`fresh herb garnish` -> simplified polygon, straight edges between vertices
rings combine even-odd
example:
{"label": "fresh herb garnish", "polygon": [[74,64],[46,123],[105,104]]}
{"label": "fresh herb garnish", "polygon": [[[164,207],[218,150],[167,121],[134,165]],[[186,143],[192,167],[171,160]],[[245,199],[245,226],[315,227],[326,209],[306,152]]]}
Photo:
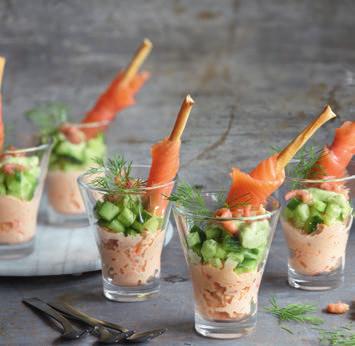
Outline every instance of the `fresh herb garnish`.
{"label": "fresh herb garnish", "polygon": [[304,323],[314,325],[318,325],[323,324],[324,320],[318,317],[311,315],[307,315],[310,313],[314,313],[316,310],[316,306],[309,304],[289,304],[284,307],[279,306],[277,302],[275,296],[270,299],[271,306],[265,308],[265,311],[277,317],[280,323],[287,321],[292,321],[300,323]]}
{"label": "fresh herb garnish", "polygon": [[355,332],[349,327],[343,327],[330,331],[322,329],[319,329],[319,340],[321,345],[329,345],[334,346],[332,345],[347,346],[354,346],[355,344]]}
{"label": "fresh herb garnish", "polygon": [[37,107],[33,108],[25,113],[26,118],[30,120],[38,129],[42,138],[43,139],[47,139],[47,136],[52,135],[56,130],[59,125],[67,121],[69,112],[68,108],[65,104],[57,102],[48,102]]}
{"label": "fresh herb garnish", "polygon": [[125,160],[123,156],[117,156],[116,158],[110,159],[105,160],[101,158],[95,160],[97,166],[92,168],[87,172],[90,174],[98,174],[98,176],[94,178],[91,184],[96,187],[100,188],[114,192],[126,192],[128,191],[133,192],[146,185],[146,182],[140,178],[132,177],[132,163]]}

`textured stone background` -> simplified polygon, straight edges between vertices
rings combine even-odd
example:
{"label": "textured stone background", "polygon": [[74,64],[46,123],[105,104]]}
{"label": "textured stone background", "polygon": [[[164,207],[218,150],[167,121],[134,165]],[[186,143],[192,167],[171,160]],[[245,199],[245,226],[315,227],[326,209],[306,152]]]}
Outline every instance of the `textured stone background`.
{"label": "textured stone background", "polygon": [[[346,78],[346,70],[354,69],[355,55],[354,35],[355,29],[355,2],[324,0],[305,1],[277,0],[264,1],[218,0],[183,1],[93,0],[50,1],[40,0],[0,0],[0,53],[8,59],[4,85],[5,121],[14,125],[18,136],[27,129],[22,113],[40,101],[59,100],[71,105],[74,119],[79,119],[111,80],[119,68],[125,65],[143,37],[149,37],[156,45],[145,67],[152,72],[152,78],[139,95],[137,105],[119,115],[108,133],[111,153],[120,152],[137,162],[149,162],[149,151],[151,144],[169,132],[182,99],[189,91],[196,101],[184,138],[182,152],[183,174],[192,182],[212,188],[229,183],[228,173],[232,165],[251,166],[270,153],[270,146],[286,144],[328,102],[338,114],[339,119],[323,128],[316,136],[322,145],[339,120],[354,119],[351,108],[355,102],[354,87]],[[187,275],[177,238],[164,254],[165,267],[162,297],[157,301],[138,304],[113,304],[100,297],[100,278],[97,273],[76,278],[1,279],[0,294],[8,306],[0,308],[0,345],[49,344],[56,334],[19,304],[23,295],[49,295],[68,293],[73,300],[89,311],[133,326],[138,319],[138,326],[168,325],[170,331],[156,342],[162,345],[205,345],[208,341],[193,334],[190,283],[185,281]],[[316,300],[322,306],[330,299],[354,298],[354,271],[348,267],[348,283],[343,289],[320,295],[290,290],[285,283],[285,250],[281,237],[276,237],[261,292],[261,306],[265,305],[269,296],[274,293],[286,302]],[[240,344],[284,345],[291,340],[293,344],[305,345],[317,344],[314,333],[301,326],[294,337],[279,329],[275,321],[260,312],[258,332]],[[97,301],[86,302],[91,293]],[[21,333],[30,337],[18,337],[16,331]],[[343,321],[329,318],[330,323]],[[236,342],[223,342],[232,345]]]}

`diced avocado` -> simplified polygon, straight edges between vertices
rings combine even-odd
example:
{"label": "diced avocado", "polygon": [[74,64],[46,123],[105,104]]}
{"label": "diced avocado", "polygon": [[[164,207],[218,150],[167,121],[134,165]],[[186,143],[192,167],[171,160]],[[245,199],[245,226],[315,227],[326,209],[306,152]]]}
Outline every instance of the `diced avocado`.
{"label": "diced avocado", "polygon": [[126,207],[124,207],[120,212],[118,216],[117,217],[118,221],[119,221],[126,227],[128,227],[132,225],[136,218],[136,216],[131,210]]}
{"label": "diced avocado", "polygon": [[213,226],[209,226],[205,231],[206,237],[206,239],[217,239],[219,238],[221,234],[221,230],[217,227]]}
{"label": "diced avocado", "polygon": [[312,205],[312,209],[313,208],[322,213],[324,212],[327,206],[327,204],[326,203],[321,201],[322,200],[315,200]]}
{"label": "diced avocado", "polygon": [[100,217],[107,221],[110,221],[115,218],[118,214],[120,210],[118,206],[108,201],[105,201],[98,210],[97,212]]}
{"label": "diced avocado", "polygon": [[287,207],[290,210],[294,210],[298,205],[302,203],[299,199],[295,198],[293,198],[288,202]]}
{"label": "diced avocado", "polygon": [[328,225],[330,225],[339,220],[342,213],[342,208],[338,205],[333,203],[329,203],[326,209],[324,216],[324,223]]}
{"label": "diced avocado", "polygon": [[7,188],[8,194],[9,194],[16,197],[20,199],[29,200],[33,197],[33,195],[35,188],[35,184],[26,178],[23,173],[18,172],[13,175],[8,175],[5,180]]}
{"label": "diced avocado", "polygon": [[125,228],[123,224],[116,219],[113,219],[108,225],[107,227],[114,231],[118,233],[121,232],[123,233],[125,230]]}
{"label": "diced avocado", "polygon": [[139,222],[136,219],[131,226],[134,229],[138,232],[142,232],[144,228],[143,224]]}
{"label": "diced avocado", "polygon": [[309,218],[310,214],[309,206],[307,204],[301,203],[303,204],[298,205],[294,211],[294,216],[293,220],[296,227],[299,228],[303,228],[304,224],[307,220]]}
{"label": "diced avocado", "polygon": [[154,216],[153,216],[143,224],[144,229],[145,229],[150,232],[153,232],[157,230],[161,227],[161,223],[162,219],[158,217]]}
{"label": "diced avocado", "polygon": [[234,270],[237,274],[239,274],[252,271],[256,269],[257,267],[257,261],[254,259],[246,259],[236,267]]}
{"label": "diced avocado", "polygon": [[213,266],[219,269],[222,268],[223,265],[221,259],[217,258],[211,258],[208,262]]}
{"label": "diced avocado", "polygon": [[226,258],[227,254],[227,253],[219,243],[217,246],[217,248],[216,252],[215,257],[223,260]]}
{"label": "diced avocado", "polygon": [[74,144],[66,140],[59,143],[55,149],[55,154],[65,156],[69,158],[71,157],[79,161],[84,161],[85,157],[84,158],[85,143],[84,141],[78,144]]}
{"label": "diced avocado", "polygon": [[267,220],[258,221],[247,224],[243,224],[240,230],[240,237],[242,246],[249,249],[256,248],[260,246],[266,242],[269,234],[270,228],[269,224]]}
{"label": "diced avocado", "polygon": [[229,259],[236,263],[236,265],[244,261],[244,254],[240,252],[241,253],[235,252],[231,253],[230,252],[227,256],[227,259]]}
{"label": "diced avocado", "polygon": [[201,242],[200,240],[199,233],[197,232],[190,232],[187,236],[187,243],[189,248],[193,248],[195,245],[200,243]]}
{"label": "diced avocado", "polygon": [[201,249],[201,253],[205,261],[207,261],[213,257],[215,257],[217,249],[217,242],[214,240],[210,239],[204,241]]}
{"label": "diced avocado", "polygon": [[317,215],[313,215],[307,220],[304,226],[304,228],[307,233],[311,233],[315,231],[317,229],[317,225],[320,224],[324,223],[323,219],[319,216]]}

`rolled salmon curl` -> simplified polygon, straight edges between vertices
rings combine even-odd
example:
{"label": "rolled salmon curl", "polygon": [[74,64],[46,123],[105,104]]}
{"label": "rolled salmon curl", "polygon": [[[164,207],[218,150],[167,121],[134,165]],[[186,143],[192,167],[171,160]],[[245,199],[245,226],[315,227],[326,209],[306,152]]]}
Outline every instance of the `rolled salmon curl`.
{"label": "rolled salmon curl", "polygon": [[[219,222],[222,226],[230,235],[234,235],[236,234],[238,230],[236,225],[234,221],[230,220],[231,221],[223,221]],[[221,208],[215,212],[215,218],[233,218],[231,210],[227,208]]]}
{"label": "rolled salmon curl", "polygon": [[276,154],[259,163],[257,167],[248,174],[243,172],[237,168],[233,168],[231,173],[232,183],[227,199],[227,203],[231,209],[240,208],[241,205],[246,204],[244,205],[250,204],[258,207],[266,202],[267,198],[281,186],[285,178],[285,171],[277,172],[276,168],[277,154]]}
{"label": "rolled salmon curl", "polygon": [[[93,108],[88,112],[86,116],[82,121],[82,123],[90,123],[94,122],[107,121],[111,122],[115,117],[117,113],[126,108],[135,104],[135,99],[134,97],[143,85],[145,81],[149,79],[150,75],[148,72],[143,72],[135,75],[130,83],[123,87],[119,87],[123,76],[123,72],[120,72],[119,74],[104,93],[99,98]],[[99,133],[105,130],[107,126],[100,128],[87,128],[83,129],[88,139],[95,137]]]}
{"label": "rolled salmon curl", "polygon": [[346,173],[346,169],[352,158],[355,153],[355,122],[347,121],[340,127],[335,130],[335,136],[333,142],[330,147],[325,147],[323,151],[310,174],[309,178],[322,178],[325,176],[339,178],[343,177]]}

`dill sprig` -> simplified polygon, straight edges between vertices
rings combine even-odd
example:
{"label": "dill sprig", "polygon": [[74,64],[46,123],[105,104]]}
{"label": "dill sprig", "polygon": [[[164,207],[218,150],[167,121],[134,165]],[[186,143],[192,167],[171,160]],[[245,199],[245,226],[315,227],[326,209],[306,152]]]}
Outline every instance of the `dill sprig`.
{"label": "dill sprig", "polygon": [[318,317],[311,315],[307,315],[310,313],[314,313],[316,310],[316,306],[309,304],[289,304],[284,307],[279,306],[277,302],[275,297],[271,297],[270,302],[271,306],[265,308],[265,311],[277,317],[280,323],[287,321],[292,321],[300,323],[304,323],[314,325],[318,325],[323,324],[324,320]]}
{"label": "dill sprig", "polygon": [[47,102],[31,109],[25,112],[25,117],[31,121],[38,129],[42,138],[50,135],[54,133],[59,125],[67,121],[68,117],[69,109],[65,104],[57,102]]}
{"label": "dill sprig", "polygon": [[171,201],[176,202],[178,205],[191,212],[198,215],[208,216],[212,216],[213,212],[207,207],[206,202],[201,193],[199,189],[194,188],[185,181],[181,181],[178,185],[175,192],[172,193],[167,199]]}
{"label": "dill sprig", "polygon": [[319,329],[319,340],[321,345],[342,346],[354,346],[355,344],[355,332],[349,327],[344,326],[331,331],[322,329]]}
{"label": "dill sprig", "polygon": [[132,177],[132,163],[125,160],[123,156],[118,156],[111,159],[110,158],[105,160],[101,158],[95,159],[96,167],[89,169],[88,173],[93,175],[97,174],[98,176],[94,178],[91,184],[96,187],[114,192],[126,192],[128,191],[133,192],[146,185],[146,181],[140,178]]}

